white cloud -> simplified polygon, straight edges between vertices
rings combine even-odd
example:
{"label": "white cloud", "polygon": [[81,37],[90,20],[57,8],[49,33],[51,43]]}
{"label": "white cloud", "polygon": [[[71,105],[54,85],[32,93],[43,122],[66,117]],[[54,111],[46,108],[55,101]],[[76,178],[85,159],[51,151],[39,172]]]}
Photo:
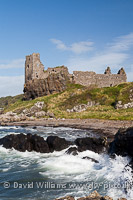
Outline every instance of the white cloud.
{"label": "white cloud", "polygon": [[133,63],[131,66],[130,64],[130,68],[129,72],[127,72],[128,81],[133,81]]}
{"label": "white cloud", "polygon": [[17,60],[7,61],[3,64],[0,64],[0,69],[4,69],[15,68],[24,68],[24,64],[25,60],[23,59],[15,59]]}
{"label": "white cloud", "polygon": [[101,73],[101,71],[105,70],[106,67],[109,66],[113,69],[117,69],[121,67],[123,62],[128,58],[128,55],[123,53],[118,53],[108,52],[110,53],[98,54],[90,58],[74,57],[69,59],[66,65],[70,67],[70,70],[71,72],[75,70],[78,71],[78,70],[87,71],[94,71],[98,73]]}
{"label": "white cloud", "polygon": [[127,66],[126,62],[130,59],[130,62],[133,61],[132,57],[130,54],[129,50],[132,49],[133,49],[133,33],[130,33],[130,34],[116,38],[113,43],[107,44],[103,50],[100,49],[99,52],[97,49],[97,53],[94,53],[90,58],[89,54],[88,57],[78,56],[71,56],[65,64],[69,67],[71,73],[73,72],[71,71],[76,71],[80,70],[85,71],[94,71],[98,73],[103,73],[106,67],[109,66],[110,66],[112,70],[115,70],[116,74],[119,69],[119,68],[124,67],[126,71],[126,66],[127,68],[128,66],[128,73],[127,72],[128,80],[129,81],[133,81],[133,73],[132,71],[133,67],[129,67],[129,63]]}
{"label": "white cloud", "polygon": [[50,39],[51,42],[55,44],[56,44],[56,48],[59,49],[63,50],[67,50],[67,46],[60,40],[54,39]]}
{"label": "white cloud", "polygon": [[69,46],[65,45],[61,40],[53,39],[51,39],[51,42],[55,44],[57,49],[59,49],[64,51],[68,50],[66,51],[70,51],[76,54],[80,54],[85,52],[92,51],[93,49],[93,42],[86,41],[76,42],[78,43],[73,43]]}
{"label": "white cloud", "polygon": [[23,93],[24,81],[24,77],[23,75],[21,76],[0,76],[0,97],[8,96],[12,96],[16,95],[21,94]]}
{"label": "white cloud", "polygon": [[133,44],[133,33],[130,33],[130,34],[123,36],[121,36],[115,39],[114,43],[109,44],[109,48],[111,51],[115,51],[119,52],[120,50],[120,52],[129,50],[131,46],[132,48]]}

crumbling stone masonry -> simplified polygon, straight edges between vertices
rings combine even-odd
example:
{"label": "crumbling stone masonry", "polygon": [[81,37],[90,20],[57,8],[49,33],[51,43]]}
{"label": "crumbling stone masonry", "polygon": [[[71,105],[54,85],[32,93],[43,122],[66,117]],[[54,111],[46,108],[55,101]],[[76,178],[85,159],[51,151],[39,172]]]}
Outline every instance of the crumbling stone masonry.
{"label": "crumbling stone masonry", "polygon": [[[101,88],[102,87],[109,87],[114,86],[127,81],[127,77],[125,72],[123,68],[120,69],[117,74],[112,74],[110,69],[108,66],[104,74],[96,74],[95,72],[91,71],[85,71],[87,72],[79,71],[74,71],[73,74],[69,74],[68,69],[68,68],[64,66],[52,68],[48,68],[47,70],[44,70],[44,65],[41,63],[40,58],[40,54],[38,53],[34,53],[31,55],[26,56],[25,67],[25,82],[24,91],[27,95],[29,100],[30,96],[32,98],[45,95],[50,94],[57,91],[62,91],[65,89],[65,85],[68,80],[71,82],[89,87],[90,85],[94,85]],[[36,88],[35,83],[38,83]],[[37,87],[39,87],[39,92],[37,88]],[[30,88],[30,93],[29,91]]]}
{"label": "crumbling stone masonry", "polygon": [[108,69],[106,69],[104,74],[96,74],[95,72],[91,72],[75,71],[73,73],[75,83],[76,83],[86,86],[95,85],[100,88],[105,87],[109,87],[114,86],[127,81],[126,73],[125,72],[123,68],[121,68],[118,72],[118,74],[111,74],[111,71],[109,67],[106,68]]}

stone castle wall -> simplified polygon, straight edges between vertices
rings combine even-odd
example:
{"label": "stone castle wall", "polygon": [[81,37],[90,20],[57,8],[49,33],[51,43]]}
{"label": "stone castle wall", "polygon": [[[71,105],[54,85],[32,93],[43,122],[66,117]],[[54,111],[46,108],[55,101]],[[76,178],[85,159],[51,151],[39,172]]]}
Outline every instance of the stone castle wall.
{"label": "stone castle wall", "polygon": [[38,53],[33,53],[32,55],[26,56],[25,69],[25,83],[27,83],[29,81],[36,79],[45,79],[49,77],[49,75],[54,74],[58,75],[62,78],[64,73],[66,77],[67,75],[69,79],[72,82],[86,86],[95,85],[98,87],[109,87],[114,86],[127,81],[126,73],[125,72],[123,68],[121,68],[118,72],[118,74],[111,74],[111,71],[109,67],[106,69],[104,74],[96,74],[95,72],[91,72],[87,71],[86,72],[80,71],[74,71],[73,74],[69,74],[68,69],[67,67],[61,66],[62,67],[49,68],[46,70],[44,70],[44,65],[41,63],[40,58],[40,54]]}
{"label": "stone castle wall", "polygon": [[85,72],[79,71],[75,71],[73,72],[74,78],[75,83],[80,84],[85,86],[96,85],[96,86],[101,88],[104,87],[109,87],[117,85],[121,83],[126,82],[126,74],[97,74],[94,72]]}

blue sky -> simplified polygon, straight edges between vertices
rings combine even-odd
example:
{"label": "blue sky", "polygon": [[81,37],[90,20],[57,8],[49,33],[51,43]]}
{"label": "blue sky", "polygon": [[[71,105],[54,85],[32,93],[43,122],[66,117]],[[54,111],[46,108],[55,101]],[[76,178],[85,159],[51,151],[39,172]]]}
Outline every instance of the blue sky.
{"label": "blue sky", "polygon": [[128,77],[128,81],[133,81],[133,0],[0,0],[0,96],[14,95],[22,93],[24,81],[24,66],[25,56],[33,53],[34,52],[40,52],[41,60],[46,68],[61,65],[66,65],[69,69],[70,73],[75,70],[94,71],[98,73],[104,73],[105,67],[110,66],[112,70],[112,73],[117,73],[120,67],[124,67]]}

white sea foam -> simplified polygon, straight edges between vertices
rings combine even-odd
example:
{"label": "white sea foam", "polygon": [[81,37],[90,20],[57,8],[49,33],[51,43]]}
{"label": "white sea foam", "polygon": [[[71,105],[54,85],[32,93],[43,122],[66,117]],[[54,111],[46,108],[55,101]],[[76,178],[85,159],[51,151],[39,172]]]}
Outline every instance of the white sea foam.
{"label": "white sea foam", "polygon": [[[65,154],[66,149],[62,151],[50,153],[42,154],[44,153],[30,152],[19,152],[14,149],[6,149],[0,145],[0,169],[2,174],[10,173],[10,169],[12,171],[11,174],[15,174],[22,172],[26,172],[26,170],[34,170],[45,180],[46,178],[51,181],[65,183],[83,183],[94,182],[98,183],[103,182],[110,183],[123,183],[127,180],[132,181],[131,168],[128,170],[125,169],[125,166],[129,163],[130,159],[127,157],[116,156],[115,160],[108,157],[110,156],[103,154],[98,154],[94,152],[88,150],[80,153],[76,156]],[[120,197],[124,197],[131,200],[133,197],[133,193],[130,189],[126,195],[124,189],[109,188],[105,191],[99,188],[95,190],[97,190],[101,193],[111,196],[115,200]],[[71,195],[79,197],[88,195],[91,191],[87,189],[80,188],[76,189],[66,189],[66,195]],[[96,159],[100,163],[96,163],[90,160],[81,159],[86,156]],[[51,134],[51,131],[57,132],[62,128],[50,129],[48,127],[48,134]],[[68,128],[64,128],[67,132],[67,137],[69,136],[69,132]],[[10,134],[10,132],[4,134]]]}
{"label": "white sea foam", "polygon": [[13,126],[0,126],[0,129],[10,130],[11,129],[19,129],[19,127]]}

